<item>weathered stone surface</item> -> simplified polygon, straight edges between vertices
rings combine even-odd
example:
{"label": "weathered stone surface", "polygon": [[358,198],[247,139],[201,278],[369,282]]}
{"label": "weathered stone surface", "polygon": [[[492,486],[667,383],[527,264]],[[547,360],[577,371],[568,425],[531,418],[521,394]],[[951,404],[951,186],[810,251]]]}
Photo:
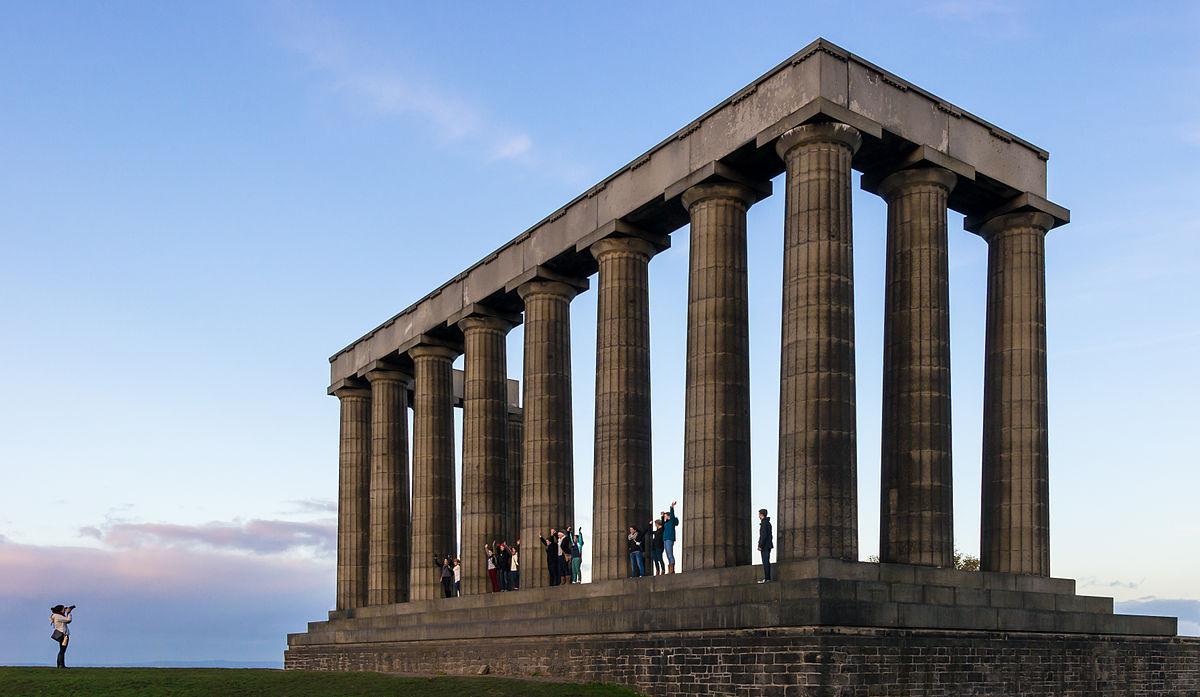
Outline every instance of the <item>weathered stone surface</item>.
{"label": "weathered stone surface", "polygon": [[380,605],[407,601],[410,564],[410,533],[407,395],[412,379],[411,375],[399,371],[378,369],[366,374],[371,387],[371,444],[370,525],[368,587],[368,605]]}
{"label": "weathered stone surface", "polygon": [[508,454],[506,474],[506,491],[505,498],[506,510],[503,530],[508,531],[505,536],[505,541],[512,543],[517,542],[522,529],[521,522],[521,508],[523,473],[524,415],[522,409],[510,403],[508,410],[508,433],[507,440]]}
{"label": "weathered stone surface", "polygon": [[537,548],[538,534],[547,535],[551,527],[561,530],[572,524],[574,519],[570,333],[570,301],[578,290],[564,282],[535,280],[520,285],[519,292],[525,304],[523,431],[520,536],[527,552],[521,555],[521,586],[532,588],[548,585],[545,555]]}
{"label": "weathered stone surface", "polygon": [[683,494],[682,565],[689,570],[750,564],[750,430],[746,211],[757,198],[753,190],[740,184],[710,183],[691,187],[681,198],[691,218],[688,295]]}
{"label": "weathered stone surface", "polygon": [[460,556],[462,560],[461,589],[464,595],[484,593],[490,590],[484,547],[501,534],[505,519],[508,420],[506,372],[506,335],[513,325],[507,320],[492,316],[470,315],[458,323],[464,334],[463,467]]}
{"label": "weathered stone surface", "polygon": [[439,577],[431,567],[434,556],[457,555],[457,536],[455,510],[456,490],[453,406],[452,363],[460,352],[446,346],[420,345],[408,351],[414,365],[415,378],[413,411],[412,498],[412,562],[410,572],[410,597],[415,600],[433,599],[442,595]]}
{"label": "weathered stone surface", "polygon": [[802,125],[783,134],[775,146],[787,171],[784,231],[784,255],[777,524],[782,532],[775,552],[780,560],[825,557],[857,559],[857,504],[855,379],[853,308],[853,251],[851,209],[851,159],[863,139],[857,130],[839,122]]}
{"label": "weathered stone surface", "polygon": [[1048,409],[1046,355],[1045,268],[1044,237],[1055,221],[1043,212],[1005,213],[984,225],[980,231],[989,245],[986,334],[985,339],[981,554],[981,565],[985,570],[1038,575],[1049,575]]}
{"label": "weathered stone surface", "polygon": [[368,387],[343,387],[335,393],[340,403],[339,488],[337,555],[336,608],[341,609],[358,608],[368,604],[367,584],[369,551],[370,501],[370,453],[371,393]]}
{"label": "weathered stone surface", "polygon": [[955,174],[942,168],[930,167],[898,171],[882,180],[878,191],[888,204],[885,297],[881,465],[880,560],[887,562],[947,567],[954,565],[953,504],[951,442],[950,321],[946,199],[958,180]]}
{"label": "weathered stone surface", "polygon": [[657,250],[642,239],[609,237],[591,245],[591,252],[599,264],[597,311],[597,339],[594,480],[594,504],[591,540],[593,582],[630,576],[626,539],[628,525],[645,525],[652,515],[649,289],[648,262]]}

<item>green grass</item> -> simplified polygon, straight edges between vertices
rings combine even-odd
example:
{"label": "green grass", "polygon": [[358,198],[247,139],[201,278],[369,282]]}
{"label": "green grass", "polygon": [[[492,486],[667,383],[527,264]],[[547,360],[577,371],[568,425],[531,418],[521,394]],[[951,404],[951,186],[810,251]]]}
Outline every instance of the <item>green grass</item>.
{"label": "green grass", "polygon": [[74,668],[67,670],[33,667],[0,667],[0,694],[5,697],[372,697],[637,697],[640,693],[614,685],[557,683],[494,677],[397,677],[374,673],[304,672],[252,669],[161,668]]}

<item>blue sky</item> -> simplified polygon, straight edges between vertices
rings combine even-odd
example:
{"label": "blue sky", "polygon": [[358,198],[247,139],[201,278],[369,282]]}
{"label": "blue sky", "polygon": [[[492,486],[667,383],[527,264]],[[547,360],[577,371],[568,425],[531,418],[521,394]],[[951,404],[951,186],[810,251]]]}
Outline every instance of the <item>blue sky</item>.
{"label": "blue sky", "polygon": [[[1073,222],[1047,238],[1052,573],[1078,580],[1080,593],[1115,596],[1126,611],[1179,614],[1182,632],[1200,634],[1200,454],[1195,397],[1200,390],[1200,89],[1200,8],[1189,2],[1142,3],[919,0],[908,3],[606,3],[584,8],[545,3],[499,9],[486,3],[3,3],[0,10],[0,363],[6,394],[0,412],[0,664],[49,660],[45,607],[60,601],[80,604],[72,655],[77,663],[280,659],[286,631],[300,631],[332,606],[338,403],[324,394],[330,355],[496,248],[813,40],[823,37],[1048,150],[1049,198],[1071,209]],[[956,545],[977,554],[985,246],[950,215]],[[860,546],[864,557],[877,551],[884,205],[860,191],[854,198],[859,401]],[[777,194],[750,210],[753,503],[774,509],[782,198]],[[680,498],[687,228],[651,264],[656,502]],[[587,292],[572,302],[578,523],[589,529],[595,296]],[[520,377],[520,330],[509,335],[509,375]]]}

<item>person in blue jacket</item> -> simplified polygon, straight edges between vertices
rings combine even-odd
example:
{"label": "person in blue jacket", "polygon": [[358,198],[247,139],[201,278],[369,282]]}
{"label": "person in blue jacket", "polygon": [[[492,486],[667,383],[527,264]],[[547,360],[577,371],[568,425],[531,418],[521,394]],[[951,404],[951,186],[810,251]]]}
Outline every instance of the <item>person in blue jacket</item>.
{"label": "person in blue jacket", "polygon": [[674,552],[674,544],[677,538],[676,531],[680,523],[679,519],[675,516],[675,507],[678,501],[673,501],[668,512],[662,512],[661,517],[663,522],[662,537],[664,550],[667,558],[668,568],[667,573],[671,574],[675,573],[676,562]]}

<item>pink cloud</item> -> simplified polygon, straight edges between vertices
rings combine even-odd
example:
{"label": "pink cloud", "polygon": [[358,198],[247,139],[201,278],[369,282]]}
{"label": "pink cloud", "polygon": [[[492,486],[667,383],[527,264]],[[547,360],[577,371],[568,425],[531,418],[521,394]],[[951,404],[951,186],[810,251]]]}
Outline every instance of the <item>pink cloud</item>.
{"label": "pink cloud", "polygon": [[118,549],[165,548],[203,548],[259,554],[281,554],[297,551],[312,551],[316,556],[332,558],[336,551],[336,521],[298,522],[271,520],[252,520],[244,523],[213,522],[200,525],[183,525],[160,523],[114,523],[102,527],[88,526],[80,529],[81,535],[99,540],[107,546]]}

